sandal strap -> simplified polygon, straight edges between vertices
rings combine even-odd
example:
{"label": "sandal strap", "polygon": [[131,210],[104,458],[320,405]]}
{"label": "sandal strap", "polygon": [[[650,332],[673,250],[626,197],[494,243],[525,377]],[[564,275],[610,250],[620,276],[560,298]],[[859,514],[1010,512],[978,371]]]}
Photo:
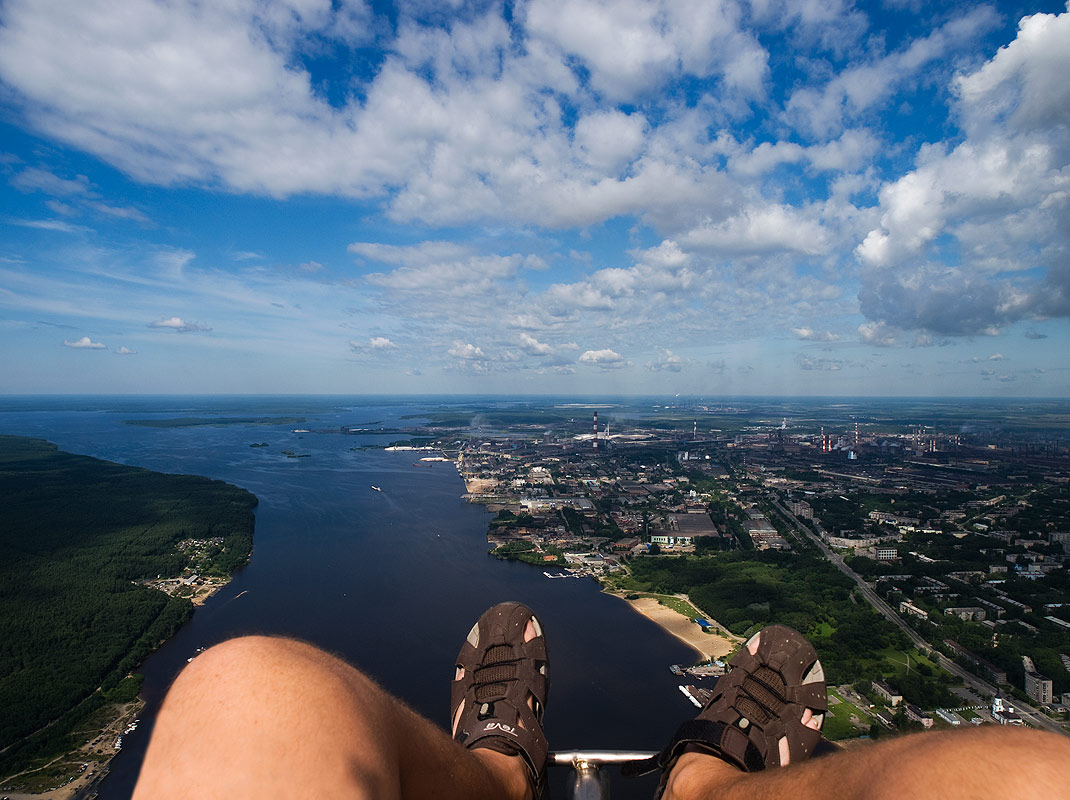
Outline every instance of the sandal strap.
{"label": "sandal strap", "polygon": [[785,626],[775,625],[763,629],[755,654],[745,646],[731,659],[731,672],[718,680],[713,697],[696,718],[682,724],[666,747],[655,757],[625,765],[621,771],[626,775],[640,775],[659,769],[666,775],[688,746],[697,746],[748,773],[780,764],[779,742],[787,741],[792,762],[811,756],[822,740],[820,731],[802,724],[802,717],[807,708],[817,715],[827,711],[826,686],[814,648],[801,634]]}
{"label": "sandal strap", "polygon": [[[545,640],[541,633],[529,641],[524,641],[524,630],[534,615],[530,609],[520,603],[504,603],[493,607],[483,614],[458,654],[457,665],[465,671],[463,677],[453,682],[451,708],[456,722],[455,738],[469,749],[486,748],[509,755],[520,755],[526,764],[534,796],[539,797],[543,788],[548,747],[541,722],[549,687],[548,655]],[[458,707],[465,709],[456,718]]]}

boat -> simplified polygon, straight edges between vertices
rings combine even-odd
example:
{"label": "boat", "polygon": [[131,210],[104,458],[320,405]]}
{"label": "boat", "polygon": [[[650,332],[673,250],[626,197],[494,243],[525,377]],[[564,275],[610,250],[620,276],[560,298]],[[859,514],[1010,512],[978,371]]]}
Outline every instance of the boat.
{"label": "boat", "polygon": [[371,489],[377,492],[381,492],[382,490],[381,488],[375,485],[371,485]]}

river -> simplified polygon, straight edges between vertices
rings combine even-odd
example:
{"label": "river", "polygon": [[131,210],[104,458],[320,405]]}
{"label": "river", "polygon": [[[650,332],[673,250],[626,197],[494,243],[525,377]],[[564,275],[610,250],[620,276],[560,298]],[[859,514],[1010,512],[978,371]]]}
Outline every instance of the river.
{"label": "river", "polygon": [[[487,606],[504,599],[521,600],[536,609],[546,626],[554,677],[544,725],[552,748],[657,749],[694,710],[678,690],[668,665],[693,659],[692,651],[618,600],[601,593],[594,580],[547,580],[539,568],[488,557],[485,532],[489,513],[460,499],[465,488],[453,463],[417,462],[413,453],[358,448],[397,440],[397,435],[355,436],[326,432],[344,425],[404,426],[433,405],[428,401],[345,398],[91,398],[0,398],[0,432],[46,438],[64,450],[165,472],[205,475],[246,488],[259,497],[253,552],[249,565],[193,615],[192,621],[145,662],[142,725],[127,737],[99,791],[102,800],[129,798],[160,701],[172,679],[198,649],[240,634],[267,633],[298,637],[342,656],[429,718],[446,725],[453,658],[472,623]],[[126,425],[128,419],[247,416],[306,416],[305,423],[154,428]],[[613,797],[650,797],[653,783],[613,777]],[[558,798],[564,775],[550,782]],[[309,457],[289,458],[283,449]]]}

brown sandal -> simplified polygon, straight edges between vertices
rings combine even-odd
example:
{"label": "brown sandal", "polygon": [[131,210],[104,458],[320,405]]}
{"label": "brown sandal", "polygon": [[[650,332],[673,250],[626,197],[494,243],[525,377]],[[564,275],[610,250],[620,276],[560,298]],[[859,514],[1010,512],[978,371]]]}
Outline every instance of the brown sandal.
{"label": "brown sandal", "polygon": [[[782,625],[771,625],[758,632],[731,660],[731,671],[717,682],[713,697],[696,718],[681,725],[670,743],[659,755],[631,766],[628,774],[644,774],[659,768],[666,774],[686,748],[692,745],[711,753],[747,772],[782,766],[809,758],[821,742],[820,728],[827,710],[826,686],[822,667],[811,644],[797,631]],[[815,721],[808,726],[803,719]]]}
{"label": "brown sandal", "polygon": [[[456,674],[451,691],[452,737],[469,749],[486,748],[509,755],[520,755],[527,767],[534,798],[540,797],[544,784],[548,745],[542,729],[542,719],[549,687],[549,667],[547,646],[540,623],[530,608],[518,602],[506,602],[488,609],[472,628],[457,657]],[[535,632],[534,638],[524,641],[529,620]]]}

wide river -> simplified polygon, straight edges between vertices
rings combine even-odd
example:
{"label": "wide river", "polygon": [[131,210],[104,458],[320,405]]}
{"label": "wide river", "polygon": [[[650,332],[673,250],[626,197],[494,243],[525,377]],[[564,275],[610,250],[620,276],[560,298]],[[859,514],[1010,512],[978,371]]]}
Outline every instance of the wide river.
{"label": "wide river", "polygon": [[[259,498],[251,563],[195,614],[191,622],[143,664],[145,708],[140,728],[128,736],[99,792],[103,800],[129,798],[160,701],[170,682],[197,649],[243,633],[294,635],[343,656],[429,718],[446,725],[454,656],[472,623],[487,606],[504,599],[522,600],[537,610],[547,628],[553,675],[545,727],[553,749],[594,748],[658,749],[678,723],[694,713],[667,667],[693,658],[692,651],[616,599],[602,594],[593,579],[547,580],[541,569],[488,557],[485,534],[489,513],[460,499],[465,489],[453,463],[419,463],[413,453],[356,448],[397,440],[398,435],[354,436],[323,432],[344,425],[386,427],[413,425],[406,417],[430,409],[429,402],[326,398],[0,398],[0,432],[45,438],[68,451],[165,472],[205,475],[246,488]],[[305,416],[306,423],[262,426],[239,425],[155,428],[124,424],[127,419],[292,415]],[[612,772],[613,797],[651,797],[652,780],[625,780]],[[553,797],[563,797],[563,773],[552,780]],[[282,451],[308,454],[308,458],[288,458]]]}

